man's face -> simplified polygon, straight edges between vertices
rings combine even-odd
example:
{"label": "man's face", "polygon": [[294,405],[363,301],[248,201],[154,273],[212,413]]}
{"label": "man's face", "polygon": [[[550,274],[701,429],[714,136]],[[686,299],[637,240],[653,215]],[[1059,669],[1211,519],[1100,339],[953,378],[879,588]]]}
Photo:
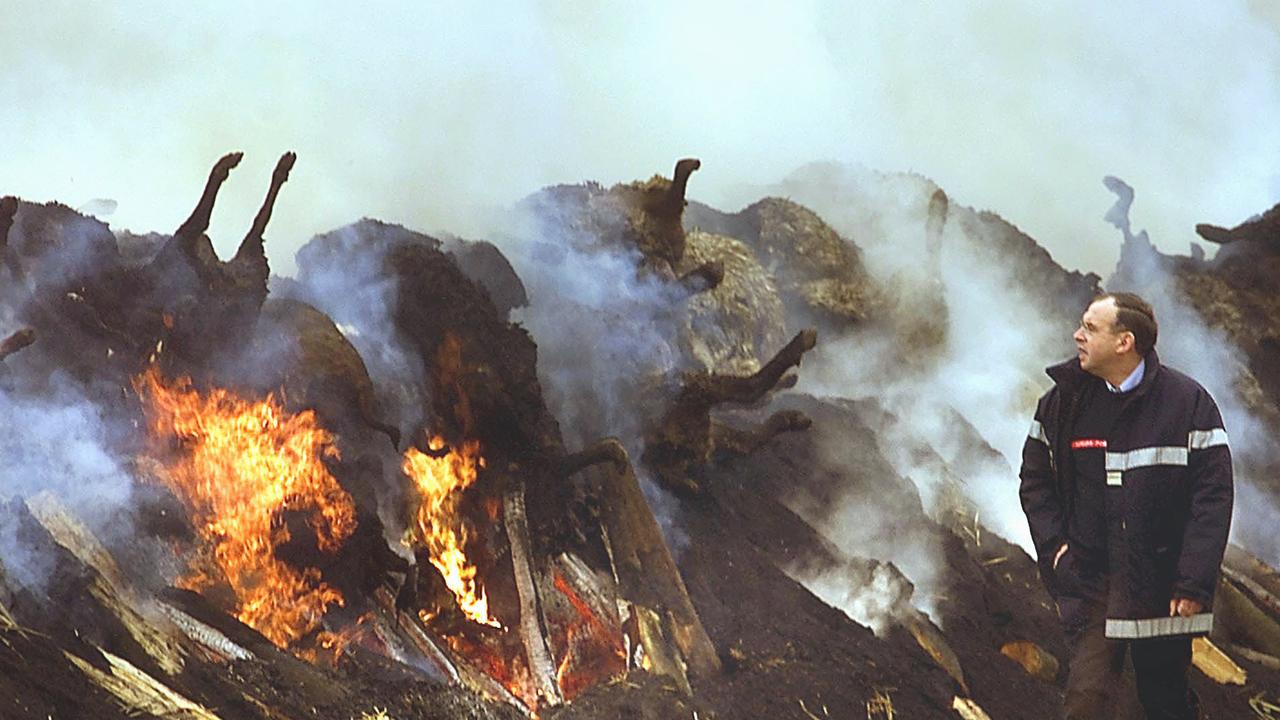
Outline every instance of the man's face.
{"label": "man's face", "polygon": [[1132,349],[1132,334],[1127,331],[1118,331],[1116,327],[1117,309],[1113,298],[1105,298],[1091,304],[1083,314],[1080,326],[1073,335],[1077,347],[1082,369],[1096,375],[1101,375],[1116,365],[1121,354]]}

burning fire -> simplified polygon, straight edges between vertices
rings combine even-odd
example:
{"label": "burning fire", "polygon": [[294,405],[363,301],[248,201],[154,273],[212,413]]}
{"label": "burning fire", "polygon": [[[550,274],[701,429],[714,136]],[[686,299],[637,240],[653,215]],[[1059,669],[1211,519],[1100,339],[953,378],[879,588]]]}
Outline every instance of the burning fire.
{"label": "burning fire", "polygon": [[[405,474],[413,480],[421,499],[416,519],[415,536],[428,550],[430,562],[439,570],[465,616],[475,622],[501,628],[497,620],[489,615],[487,599],[476,580],[476,567],[467,560],[463,549],[468,540],[469,531],[466,521],[457,513],[461,492],[475,482],[479,468],[484,466],[478,441],[467,441],[458,449],[452,449],[438,457],[412,447],[405,453],[402,468]],[[441,437],[432,437],[427,445],[433,452],[443,449],[445,444]]]}
{"label": "burning fire", "polygon": [[213,568],[192,571],[182,582],[191,589],[205,589],[224,579],[237,596],[238,618],[283,648],[315,629],[329,604],[344,604],[341,592],[322,581],[319,569],[298,570],[275,558],[275,550],[292,538],[284,517],[286,512],[304,512],[321,551],[334,552],[355,531],[355,505],[320,460],[338,455],[331,435],[317,424],[313,411],[289,415],[271,395],[262,401],[248,402],[220,388],[203,395],[192,389],[189,377],[167,383],[154,367],[135,379],[135,386],[146,401],[152,432],[158,437],[178,437],[183,449],[168,468],[166,482],[189,512],[201,537],[212,548],[212,564],[223,577],[212,575]]}
{"label": "burning fire", "polygon": [[601,619],[580,596],[560,572],[555,572],[553,580],[554,586],[569,602],[576,616],[565,629],[564,638],[565,651],[556,673],[557,684],[567,700],[571,700],[585,690],[597,683],[624,672],[626,668],[626,653],[622,646],[620,634],[609,630]]}

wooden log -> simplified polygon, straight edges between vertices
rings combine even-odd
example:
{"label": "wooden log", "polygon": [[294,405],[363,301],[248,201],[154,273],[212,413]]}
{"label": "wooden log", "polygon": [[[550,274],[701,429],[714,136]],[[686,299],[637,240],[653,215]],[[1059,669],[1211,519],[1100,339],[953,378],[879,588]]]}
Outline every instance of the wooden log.
{"label": "wooden log", "polygon": [[1257,664],[1274,671],[1280,671],[1280,658],[1275,657],[1244,646],[1234,644],[1229,646],[1232,652],[1249,661]]}
{"label": "wooden log", "polygon": [[25,639],[34,635],[47,639],[47,635],[34,631],[19,624],[5,604],[0,601],[0,644],[12,650],[14,649],[12,642],[5,636],[9,633],[13,633]]}
{"label": "wooden log", "polygon": [[409,639],[414,646],[427,660],[431,662],[449,683],[456,684],[461,681],[458,669],[450,657],[423,629],[417,619],[405,613],[399,613],[398,627]]}
{"label": "wooden log", "polygon": [[654,674],[672,678],[686,696],[692,696],[692,690],[683,664],[677,656],[671,643],[669,643],[663,629],[663,620],[655,611],[640,605],[632,605],[632,613],[636,620],[639,638],[649,664],[647,669]]}
{"label": "wooden log", "polygon": [[1233,579],[1224,574],[1220,581],[1215,601],[1215,612],[1222,616],[1224,633],[1235,643],[1246,645],[1266,654],[1280,655],[1280,624],[1249,596],[1250,594],[1237,587]]}
{"label": "wooden log", "polygon": [[556,670],[541,621],[540,603],[537,593],[538,582],[534,576],[536,569],[533,562],[527,517],[525,508],[523,483],[510,478],[503,497],[504,523],[512,553],[513,569],[520,608],[520,634],[535,687],[543,702],[553,707],[562,704],[563,700],[556,679]]}
{"label": "wooden log", "polygon": [[[475,667],[465,658],[451,651],[446,644],[439,642],[426,630],[418,619],[405,612],[398,612],[395,629],[410,641],[413,646],[443,677],[446,684],[460,685],[478,694],[509,705],[528,716],[530,708],[499,682],[487,673]],[[375,591],[375,598],[380,606],[394,610],[394,600],[382,587]]]}
{"label": "wooden log", "polygon": [[71,511],[51,491],[43,491],[26,500],[28,510],[61,546],[68,550],[82,562],[92,567],[114,587],[123,589],[128,587],[123,573],[112,556],[85,525],[72,515]]}
{"label": "wooden log", "polygon": [[224,634],[211,626],[196,619],[185,612],[163,601],[157,601],[157,605],[162,614],[191,640],[222,660],[250,660],[255,657],[252,653],[233,641]]}
{"label": "wooden log", "polygon": [[551,583],[541,588],[545,623],[552,631],[550,639],[557,664],[557,682],[567,704],[589,687],[607,683],[621,677],[634,666],[628,663],[628,639],[634,641],[639,634],[634,631],[629,639],[620,619],[620,604],[613,577],[592,571],[576,554],[565,552],[554,557],[543,579]]}
{"label": "wooden log", "polygon": [[1280,616],[1280,598],[1276,598],[1273,594],[1254,579],[1237,570],[1224,565],[1222,569],[1222,576],[1236,584],[1264,609],[1273,616]]}
{"label": "wooden log", "polygon": [[[86,590],[99,606],[112,614],[141,650],[167,675],[177,675],[184,667],[182,649],[176,637],[176,628],[156,621],[164,616],[135,592],[125,579],[113,557],[88,529],[52,493],[45,491],[26,501],[27,509],[55,542],[86,566]],[[146,611],[152,611],[153,618],[144,616]]]}
{"label": "wooden log", "polygon": [[168,718],[187,718],[191,720],[219,720],[219,716],[175,691],[124,659],[100,648],[97,650],[107,659],[108,671],[100,670],[77,655],[64,651],[64,656],[96,684],[116,697],[124,708],[131,714]]}
{"label": "wooden log", "polygon": [[903,624],[919,645],[957,684],[960,689],[968,696],[969,691],[961,665],[958,657],[950,647],[942,633],[923,612],[912,609],[901,619]]}
{"label": "wooden log", "polygon": [[1248,678],[1246,672],[1206,637],[1195,637],[1192,642],[1192,660],[1195,667],[1208,677],[1219,684],[1227,684],[1243,686]]}
{"label": "wooden log", "polygon": [[[620,594],[631,603],[669,615],[673,631],[670,640],[674,641],[693,679],[712,677],[721,671],[720,660],[698,616],[657,522],[643,494],[631,463],[626,461],[620,472],[617,464],[599,466],[594,470],[600,485],[601,510]],[[615,457],[627,458],[625,448],[615,439],[610,439]]]}
{"label": "wooden log", "polygon": [[614,588],[601,583],[598,576],[578,557],[570,553],[562,553],[554,559],[556,567],[565,577],[572,588],[577,591],[592,613],[614,630],[618,629],[621,623],[618,613],[618,602]]}
{"label": "wooden log", "polygon": [[1007,643],[1001,647],[1001,653],[1018,663],[1028,674],[1042,681],[1049,683],[1054,683],[1060,669],[1060,664],[1057,658],[1034,642],[1020,640]]}
{"label": "wooden log", "polygon": [[964,720],[991,720],[990,716],[973,700],[969,698],[963,698],[958,696],[953,699],[952,709]]}
{"label": "wooden log", "polygon": [[567,477],[583,470],[591,466],[607,462],[612,463],[618,472],[624,472],[630,462],[625,450],[617,440],[612,438],[607,438],[578,452],[567,455],[559,461],[558,474]]}
{"label": "wooden log", "polygon": [[1222,566],[1223,574],[1239,586],[1263,609],[1280,622],[1280,573],[1237,545],[1232,544],[1227,547]]}

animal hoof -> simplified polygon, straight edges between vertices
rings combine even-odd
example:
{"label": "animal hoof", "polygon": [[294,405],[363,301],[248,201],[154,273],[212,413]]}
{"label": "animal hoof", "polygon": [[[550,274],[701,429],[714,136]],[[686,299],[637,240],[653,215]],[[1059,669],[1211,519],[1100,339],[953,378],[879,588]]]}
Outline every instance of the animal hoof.
{"label": "animal hoof", "polygon": [[285,153],[279,160],[273,174],[274,179],[278,184],[287,181],[289,174],[295,163],[297,157],[295,152],[290,151]]}
{"label": "animal hoof", "polygon": [[223,156],[215,165],[213,172],[213,176],[219,180],[224,180],[229,176],[230,170],[236,167],[242,160],[244,152],[234,152]]}

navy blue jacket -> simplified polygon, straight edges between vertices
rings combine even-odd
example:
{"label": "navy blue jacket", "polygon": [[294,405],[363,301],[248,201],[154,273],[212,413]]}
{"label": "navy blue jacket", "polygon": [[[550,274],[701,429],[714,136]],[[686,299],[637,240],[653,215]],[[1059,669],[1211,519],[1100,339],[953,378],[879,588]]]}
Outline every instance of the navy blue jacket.
{"label": "navy blue jacket", "polygon": [[[1080,628],[1086,619],[1086,605],[1093,600],[1107,603],[1107,637],[1136,638],[1210,632],[1212,624],[1211,606],[1229,530],[1233,499],[1232,462],[1220,414],[1208,392],[1190,377],[1160,364],[1154,349],[1145,357],[1146,371],[1138,387],[1126,394],[1119,416],[1103,443],[1073,437],[1072,430],[1086,392],[1107,392],[1101,379],[1083,371],[1077,358],[1046,369],[1056,385],[1040,399],[1023,451],[1020,498],[1028,519],[1042,577],[1068,629]],[[1072,463],[1072,441],[1105,451],[1107,553],[1092,554],[1076,550],[1099,545],[1098,538],[1071,539],[1075,473]],[[1207,610],[1191,618],[1169,618],[1169,601],[1176,596],[1196,600]],[[1053,557],[1064,542],[1070,547],[1054,570]]]}

